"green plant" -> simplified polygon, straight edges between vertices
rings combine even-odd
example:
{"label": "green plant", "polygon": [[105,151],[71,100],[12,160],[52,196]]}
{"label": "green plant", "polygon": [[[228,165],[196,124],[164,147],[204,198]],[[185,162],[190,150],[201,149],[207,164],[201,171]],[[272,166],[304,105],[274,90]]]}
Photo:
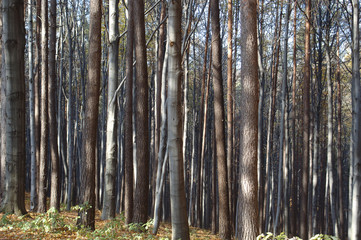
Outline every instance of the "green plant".
{"label": "green plant", "polygon": [[318,234],[316,235],[309,240],[338,240],[340,239],[334,236],[326,235],[322,234]]}

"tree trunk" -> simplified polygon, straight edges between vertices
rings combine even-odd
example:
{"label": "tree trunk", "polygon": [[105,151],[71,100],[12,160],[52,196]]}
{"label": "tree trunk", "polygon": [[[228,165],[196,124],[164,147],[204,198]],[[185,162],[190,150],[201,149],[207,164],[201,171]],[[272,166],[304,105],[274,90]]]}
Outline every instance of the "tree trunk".
{"label": "tree trunk", "polygon": [[116,194],[116,190],[117,150],[117,112],[116,89],[118,86],[118,62],[119,44],[118,13],[118,0],[111,0],[109,3],[109,44],[108,79],[107,111],[106,140],[106,161],[105,184],[105,188],[103,204],[102,219],[115,218]]}
{"label": "tree trunk", "polygon": [[29,37],[28,49],[29,79],[29,117],[30,127],[29,125],[30,131],[31,165],[30,169],[31,173],[31,179],[30,202],[30,210],[33,211],[36,205],[36,160],[35,125],[35,121],[34,102],[35,98],[34,89],[34,69],[33,46],[33,13],[32,9],[33,5],[33,0],[28,0],[28,15]]}
{"label": "tree trunk", "polygon": [[[280,216],[281,206],[282,178],[283,180],[283,166],[284,158],[283,160],[284,141],[288,139],[284,139],[285,126],[286,96],[287,75],[288,73],[287,65],[288,47],[288,34],[289,26],[290,4],[290,0],[289,0],[287,4],[286,16],[285,23],[285,31],[283,57],[283,64],[282,91],[281,102],[280,131],[281,131],[280,136],[279,150],[278,175],[278,187],[277,194],[278,192],[277,203],[277,210],[275,222],[273,228],[273,232],[276,233]],[[286,189],[285,185],[282,189]]]}
{"label": "tree trunk", "polygon": [[166,91],[166,77],[168,62],[168,43],[166,47],[164,59],[164,63],[162,69],[163,69],[163,73],[161,85],[161,110],[162,108],[161,115],[161,127],[160,131],[161,131],[159,147],[159,153],[157,154],[158,158],[157,162],[158,162],[157,170],[156,191],[155,203],[154,214],[154,221],[153,234],[157,233],[159,227],[160,217],[160,207],[162,199],[161,198],[163,191],[163,185],[161,182],[162,179],[164,179],[164,174],[163,169],[166,165],[166,160],[168,153],[166,153],[167,143],[166,144],[167,138],[167,128],[166,130],[167,122],[167,117],[166,98],[167,100]]}
{"label": "tree trunk", "polygon": [[292,110],[291,114],[292,118],[291,126],[292,130],[292,155],[291,159],[292,165],[292,178],[291,189],[290,212],[290,231],[291,235],[297,235],[297,227],[296,223],[297,215],[296,217],[297,209],[297,170],[296,172],[297,166],[297,157],[296,150],[297,152],[296,139],[296,82],[296,70],[297,66],[296,59],[297,50],[296,46],[297,42],[296,26],[297,12],[297,0],[294,0],[294,7],[293,36],[294,34],[293,43],[293,66],[292,89]]}
{"label": "tree trunk", "polygon": [[94,230],[95,226],[95,183],[96,137],[98,122],[99,96],[100,78],[101,39],[101,0],[90,0],[90,14],[89,37],[89,70],[84,121],[84,131],[82,151],[81,170],[81,188],[82,192],[81,196],[82,200],[81,203],[89,206],[86,210],[79,212],[80,216],[78,220],[78,225],[81,226],[88,227]]}
{"label": "tree trunk", "polygon": [[5,139],[6,143],[5,176],[5,194],[0,211],[5,213],[21,215],[26,213],[25,206],[25,90],[24,67],[25,31],[24,22],[24,2],[21,0],[2,0],[3,34],[2,36],[4,49],[4,71],[5,93]]}
{"label": "tree trunk", "polygon": [[49,144],[48,139],[49,130],[48,119],[49,119],[48,112],[48,0],[41,0],[41,54],[42,58],[41,65],[41,107],[40,117],[41,121],[40,132],[40,147],[39,170],[39,185],[38,194],[39,192],[38,212],[46,212],[47,208],[47,178],[48,156],[48,148]]}
{"label": "tree trunk", "polygon": [[183,168],[182,141],[182,129],[181,106],[181,82],[182,77],[181,70],[181,21],[182,11],[181,0],[169,2],[169,13],[168,34],[169,50],[168,69],[169,73],[168,92],[168,104],[167,108],[168,116],[168,138],[169,160],[170,182],[171,209],[172,229],[172,239],[190,239],[187,219],[186,202],[184,183]]}
{"label": "tree trunk", "polygon": [[134,46],[133,44],[134,38],[133,3],[134,1],[128,1],[128,25],[126,57],[126,97],[125,108],[124,131],[124,158],[125,180],[125,199],[124,203],[125,213],[125,220],[127,224],[131,223],[133,219],[133,181],[134,177],[133,172],[133,109],[133,53]]}
{"label": "tree trunk", "polygon": [[212,68],[214,92],[214,110],[216,146],[217,150],[216,152],[218,175],[219,212],[219,234],[222,239],[230,239],[231,235],[230,229],[229,208],[229,201],[227,175],[227,164],[225,142],[224,124],[223,123],[225,118],[224,109],[223,82],[222,84],[222,70],[220,30],[219,9],[219,0],[211,0],[210,4],[211,12],[212,43]]}
{"label": "tree trunk", "polygon": [[137,176],[135,193],[134,198],[134,215],[133,221],[137,223],[146,223],[148,215],[149,182],[149,123],[148,119],[149,115],[148,96],[148,84],[147,61],[145,38],[144,6],[144,0],[136,0],[134,3],[134,20],[135,42],[136,68],[137,69],[136,76],[136,95],[137,99],[136,104],[136,147],[137,169]]}
{"label": "tree trunk", "polygon": [[51,186],[50,207],[60,210],[60,183],[59,164],[59,160],[57,140],[56,112],[56,86],[57,81],[55,56],[56,44],[56,9],[57,5],[56,0],[51,0],[50,4],[50,19],[49,58],[49,87],[48,91],[49,117],[49,138],[51,162]]}
{"label": "tree trunk", "polygon": [[73,28],[69,14],[68,5],[68,0],[66,0],[65,4],[66,8],[66,19],[68,34],[67,32],[68,38],[68,47],[69,51],[68,56],[69,60],[68,90],[67,114],[67,152],[68,174],[67,197],[67,209],[69,212],[71,205],[72,194],[73,176],[73,164],[74,160],[73,151],[73,128],[74,130],[73,123],[73,115],[72,111],[73,105],[73,92],[72,87],[73,83],[73,51],[72,34]]}
{"label": "tree trunk", "polygon": [[241,144],[239,172],[240,176],[239,181],[238,203],[237,210],[237,224],[236,239],[248,240],[252,240],[257,237],[259,228],[257,185],[257,126],[258,114],[257,112],[259,88],[258,84],[257,53],[257,0],[247,0],[241,2],[241,46],[242,62],[241,77],[242,81],[241,100],[242,104],[241,108],[241,129],[240,133],[241,139]]}
{"label": "tree trunk", "polygon": [[[227,58],[227,172],[228,190],[229,198],[228,196],[229,204],[229,213],[235,212],[234,211],[232,203],[233,196],[232,192],[233,178],[232,172],[233,168],[233,151],[234,147],[233,142],[233,98],[232,73],[233,62],[232,55],[232,46],[233,24],[232,4],[232,0],[228,0],[227,6],[228,10],[228,32],[227,45],[228,49]],[[232,233],[234,227],[233,225],[229,226]]]}
{"label": "tree trunk", "polygon": [[353,56],[352,61],[352,73],[354,88],[353,87],[354,93],[353,103],[354,107],[353,115],[354,121],[354,127],[353,131],[354,143],[353,147],[354,151],[352,165],[353,163],[353,172],[351,173],[353,177],[352,188],[352,196],[350,204],[349,227],[349,239],[361,239],[361,213],[360,209],[361,199],[361,134],[361,107],[360,98],[361,94],[360,83],[360,70],[359,68],[360,64],[359,59],[360,55],[359,50],[359,0],[352,0],[353,10],[352,29],[353,27],[352,36],[352,52]]}
{"label": "tree trunk", "polygon": [[311,0],[306,0],[306,15],[305,38],[305,59],[303,91],[303,139],[303,164],[301,170],[302,184],[300,187],[301,204],[300,209],[300,237],[304,239],[308,239],[308,223],[307,219],[308,213],[308,195],[309,173],[309,146],[310,124],[310,65],[310,44],[311,12]]}

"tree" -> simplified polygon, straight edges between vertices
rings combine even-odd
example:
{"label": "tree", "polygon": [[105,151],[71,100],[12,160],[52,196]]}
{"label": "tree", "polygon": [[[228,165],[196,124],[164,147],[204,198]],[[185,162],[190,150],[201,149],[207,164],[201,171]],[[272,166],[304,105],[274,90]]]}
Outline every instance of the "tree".
{"label": "tree", "polygon": [[47,176],[48,154],[48,135],[49,131],[48,122],[48,0],[41,0],[41,54],[42,58],[41,65],[41,108],[40,117],[41,121],[40,132],[40,144],[39,173],[38,206],[37,212],[45,212],[47,208],[47,204],[46,200],[47,196]]}
{"label": "tree", "polygon": [[134,20],[135,43],[136,67],[136,120],[136,143],[137,149],[136,153],[137,161],[137,177],[134,202],[134,212],[133,221],[137,223],[143,223],[147,222],[148,213],[149,183],[149,123],[148,119],[149,115],[148,98],[148,82],[147,63],[145,39],[144,5],[144,0],[135,0],[134,3]]}
{"label": "tree", "polygon": [[5,139],[6,143],[5,176],[5,195],[2,202],[1,211],[7,213],[21,215],[26,213],[25,206],[25,90],[24,67],[25,31],[24,22],[24,2],[21,0],[2,0],[3,30],[4,64],[4,68],[5,96]]}
{"label": "tree", "polygon": [[306,239],[308,238],[308,222],[307,218],[308,214],[308,195],[309,173],[309,146],[310,124],[310,71],[311,73],[310,64],[310,44],[311,12],[311,0],[306,0],[306,5],[305,40],[305,56],[304,58],[305,62],[304,71],[303,94],[303,155],[301,172],[302,184],[300,188],[301,205],[300,206],[300,237]]}
{"label": "tree", "polygon": [[169,74],[168,87],[168,104],[167,108],[168,118],[168,138],[169,160],[170,182],[171,207],[172,229],[172,239],[189,239],[189,231],[187,219],[186,200],[184,183],[183,168],[182,140],[181,93],[182,72],[181,67],[181,19],[182,11],[181,0],[169,2],[169,11],[168,34],[169,49],[168,70]]}
{"label": "tree", "polygon": [[59,164],[59,160],[57,138],[56,111],[57,104],[56,103],[57,78],[56,71],[56,63],[55,59],[56,55],[56,19],[57,15],[56,11],[57,5],[56,0],[50,0],[50,11],[49,44],[49,76],[48,93],[49,125],[49,142],[50,146],[51,166],[51,188],[50,203],[50,207],[55,209],[60,210],[60,183]]}
{"label": "tree", "polygon": [[241,137],[239,175],[238,183],[239,187],[238,198],[236,232],[236,238],[244,240],[252,240],[256,238],[259,228],[257,186],[257,133],[258,111],[257,113],[259,86],[258,84],[257,51],[257,0],[246,0],[241,2],[241,56],[242,54],[241,71],[242,86],[241,95],[241,116],[240,135]]}
{"label": "tree", "polygon": [[30,198],[30,210],[34,210],[36,203],[36,156],[35,127],[35,109],[34,102],[35,104],[34,73],[33,42],[33,10],[32,12],[33,4],[33,0],[28,0],[28,15],[29,37],[28,49],[29,79],[29,111],[30,133],[31,169],[31,174],[30,172],[31,177]]}
{"label": "tree", "polygon": [[352,88],[354,96],[352,99],[354,109],[353,112],[353,127],[352,132],[353,136],[353,150],[354,152],[352,156],[353,172],[351,172],[352,176],[352,196],[350,204],[349,229],[348,236],[350,240],[357,239],[361,239],[361,213],[360,209],[361,199],[361,152],[361,103],[360,72],[359,65],[360,67],[359,56],[360,58],[359,47],[359,0],[353,0],[352,3],[353,14],[352,23],[352,55],[352,74],[353,88]]}
{"label": "tree", "polygon": [[222,68],[220,31],[219,8],[219,0],[210,0],[211,16],[212,42],[212,68],[214,92],[214,117],[215,123],[216,153],[218,176],[219,211],[219,231],[221,239],[230,239],[231,235],[230,229],[229,206],[229,201],[227,175],[227,161],[226,157],[224,125],[223,123],[225,118],[224,109],[223,84],[222,81]]}
{"label": "tree", "polygon": [[125,219],[128,224],[132,222],[133,216],[133,177],[134,179],[133,172],[133,120],[132,122],[133,114],[133,93],[133,67],[134,31],[133,8],[134,2],[129,0],[128,5],[128,28],[127,39],[126,62],[126,92],[125,113],[124,126],[125,130],[124,135],[125,161],[124,165],[125,171],[125,198],[124,202],[125,206]]}
{"label": "tree", "polygon": [[95,176],[95,163],[96,157],[95,153],[96,147],[96,137],[98,122],[99,95],[100,83],[100,70],[101,48],[101,0],[90,0],[90,14],[89,37],[89,66],[87,90],[84,123],[84,135],[82,148],[81,173],[81,202],[87,208],[80,212],[80,217],[78,220],[78,225],[81,226],[88,227],[94,230],[95,226]]}
{"label": "tree", "polygon": [[105,188],[103,206],[102,219],[115,218],[116,194],[116,179],[117,147],[117,127],[116,129],[117,124],[116,89],[118,86],[118,61],[119,45],[118,14],[118,0],[109,0],[109,50],[108,73],[109,77],[108,81],[107,110],[107,118],[106,151],[106,161],[105,184]]}

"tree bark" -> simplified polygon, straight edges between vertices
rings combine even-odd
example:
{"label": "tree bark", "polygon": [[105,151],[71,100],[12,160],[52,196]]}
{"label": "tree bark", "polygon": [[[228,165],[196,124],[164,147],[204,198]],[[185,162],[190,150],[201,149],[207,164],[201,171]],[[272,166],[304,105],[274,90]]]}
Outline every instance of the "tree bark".
{"label": "tree bark", "polygon": [[169,2],[168,38],[169,46],[168,73],[169,71],[168,100],[167,110],[168,116],[168,138],[169,160],[170,182],[171,209],[172,231],[172,239],[190,239],[188,224],[187,219],[186,202],[183,171],[182,139],[181,94],[182,73],[181,66],[181,29],[182,9],[181,0]]}
{"label": "tree bark", "polygon": [[49,87],[48,91],[49,121],[49,142],[50,146],[51,166],[51,188],[50,203],[50,207],[55,209],[60,210],[60,180],[58,146],[57,141],[56,108],[56,93],[57,85],[56,64],[55,59],[56,55],[55,51],[56,51],[56,11],[57,5],[56,0],[51,0],[50,5],[50,16],[49,49]]}
{"label": "tree bark", "polygon": [[310,71],[310,44],[311,12],[311,0],[306,0],[306,7],[305,40],[305,58],[303,91],[303,139],[303,162],[301,170],[302,184],[300,187],[301,204],[300,207],[300,237],[304,239],[308,239],[308,223],[307,219],[308,213],[308,195],[309,173],[309,146],[310,124]]}
{"label": "tree bark", "polygon": [[133,219],[133,185],[134,185],[133,181],[134,177],[133,168],[133,93],[133,51],[134,47],[133,43],[134,39],[133,1],[128,1],[128,26],[126,56],[126,97],[125,108],[124,131],[124,158],[125,180],[125,199],[124,203],[125,213],[125,219],[127,224],[131,223]]}
{"label": "tree bark", "polygon": [[137,117],[136,126],[136,147],[137,169],[137,178],[134,200],[134,212],[133,221],[137,223],[146,223],[148,215],[149,182],[149,123],[148,119],[149,115],[148,97],[148,84],[147,61],[145,38],[144,6],[144,0],[136,0],[134,3],[134,20],[135,42],[136,68],[137,69],[136,76],[136,119]]}
{"label": "tree bark", "polygon": [[35,132],[35,111],[34,113],[35,108],[34,103],[35,99],[34,78],[34,69],[33,46],[33,13],[32,9],[33,5],[33,0],[28,0],[28,20],[29,32],[28,53],[29,75],[29,107],[30,139],[31,165],[30,169],[31,173],[30,172],[31,177],[30,198],[30,210],[33,211],[36,205],[36,151]]}
{"label": "tree bark", "polygon": [[352,22],[352,29],[353,27],[352,36],[352,52],[353,56],[352,61],[352,74],[354,89],[353,87],[354,93],[353,103],[354,107],[353,115],[354,121],[354,127],[353,131],[354,143],[353,147],[354,151],[352,165],[353,163],[352,182],[352,196],[350,204],[349,227],[349,239],[361,239],[361,213],[360,209],[361,199],[361,134],[361,102],[360,95],[361,97],[360,80],[360,70],[359,68],[360,64],[359,60],[360,56],[359,49],[359,0],[352,0],[353,15]]}
{"label": "tree bark", "polygon": [[242,56],[241,69],[242,88],[241,93],[242,111],[241,120],[241,129],[240,133],[241,139],[241,144],[239,172],[239,184],[237,215],[237,224],[236,239],[248,240],[252,240],[257,237],[259,228],[257,185],[257,126],[258,114],[257,112],[259,88],[258,82],[257,55],[257,0],[247,0],[241,2],[241,52]]}
{"label": "tree bark", "polygon": [[41,106],[40,119],[41,123],[40,130],[40,146],[39,169],[39,184],[38,195],[39,199],[37,212],[46,212],[47,208],[47,177],[48,155],[48,149],[49,145],[48,138],[49,131],[48,118],[49,120],[48,111],[48,0],[41,0],[41,54],[42,58],[41,65]]}
{"label": "tree bark", "polygon": [[119,0],[109,0],[109,43],[108,78],[107,112],[106,139],[106,161],[105,184],[105,188],[103,204],[102,219],[109,219],[115,217],[116,203],[116,183],[117,171],[116,173],[117,165],[117,112],[116,89],[118,86],[118,60],[119,46],[118,7]]}
{"label": "tree bark", "polygon": [[[233,63],[232,54],[232,45],[233,25],[232,0],[228,0],[227,6],[228,10],[228,23],[227,21],[228,28],[227,49],[228,47],[227,60],[227,175],[228,189],[229,213],[234,212],[232,201],[233,197],[232,190],[233,180],[233,176],[232,172],[233,168],[233,151],[234,147],[233,142],[233,97],[232,74]],[[231,233],[233,230],[234,226],[231,224]]]}
{"label": "tree bark", "polygon": [[3,32],[4,62],[5,102],[5,139],[6,143],[5,166],[5,194],[0,211],[5,213],[21,215],[26,213],[25,206],[25,90],[24,67],[25,31],[24,22],[24,2],[21,0],[2,0]]}
{"label": "tree bark", "polygon": [[219,9],[219,0],[210,0],[211,16],[212,42],[212,68],[214,92],[214,110],[216,147],[217,149],[216,153],[218,174],[218,183],[219,205],[219,234],[222,239],[231,239],[229,212],[229,201],[227,175],[227,164],[225,142],[224,121],[225,117],[224,108],[223,86],[222,79],[222,70],[220,30]]}
{"label": "tree bark", "polygon": [[85,210],[80,212],[80,217],[78,220],[78,226],[90,227],[94,231],[95,223],[95,162],[96,158],[95,154],[96,144],[96,138],[98,123],[99,96],[100,82],[100,70],[101,48],[101,0],[90,0],[90,14],[89,37],[89,66],[87,92],[84,121],[84,133],[82,149],[81,172],[81,188],[82,192],[81,197],[82,198],[81,203],[90,207]]}

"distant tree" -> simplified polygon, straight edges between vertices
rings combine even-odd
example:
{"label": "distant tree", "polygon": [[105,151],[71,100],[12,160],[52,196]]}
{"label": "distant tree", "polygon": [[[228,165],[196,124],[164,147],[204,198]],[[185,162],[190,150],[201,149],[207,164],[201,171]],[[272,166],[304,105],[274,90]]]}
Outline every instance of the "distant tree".
{"label": "distant tree", "polygon": [[258,134],[257,130],[258,116],[258,95],[259,91],[258,78],[257,41],[257,0],[246,0],[241,2],[241,57],[242,55],[241,70],[242,87],[241,94],[241,113],[240,134],[241,138],[240,143],[240,154],[239,177],[238,181],[239,189],[238,195],[236,239],[249,240],[255,240],[258,234],[259,228],[257,185],[257,138]]}
{"label": "distant tree", "polygon": [[181,90],[182,77],[181,62],[181,23],[182,9],[181,0],[169,1],[168,39],[169,45],[168,73],[169,71],[168,90],[168,104],[167,108],[168,118],[168,137],[169,159],[171,208],[172,230],[172,239],[190,239],[187,218],[186,200],[185,191],[183,171],[182,137]]}
{"label": "distant tree", "polygon": [[3,36],[2,34],[4,53],[4,76],[3,80],[5,84],[5,139],[6,143],[5,164],[5,182],[4,195],[2,201],[1,211],[5,213],[21,215],[26,213],[25,204],[25,89],[24,66],[25,33],[24,20],[24,4],[23,0],[2,0],[2,6],[3,28]]}
{"label": "distant tree", "polygon": [[304,56],[305,63],[304,70],[303,93],[303,156],[301,174],[302,183],[300,187],[300,199],[301,203],[300,208],[300,237],[304,239],[308,239],[308,195],[309,173],[309,146],[310,124],[310,75],[311,71],[310,60],[310,50],[311,52],[310,43],[311,15],[311,0],[307,0],[305,14],[306,12],[305,31],[305,58]]}
{"label": "distant tree", "polygon": [[81,171],[81,203],[90,207],[85,210],[80,212],[80,217],[78,220],[78,226],[88,227],[94,230],[95,226],[95,179],[96,141],[96,137],[98,122],[99,96],[100,82],[101,39],[101,0],[90,0],[90,14],[89,37],[89,67],[87,88],[86,97],[85,115],[84,118],[84,135],[82,148]]}

